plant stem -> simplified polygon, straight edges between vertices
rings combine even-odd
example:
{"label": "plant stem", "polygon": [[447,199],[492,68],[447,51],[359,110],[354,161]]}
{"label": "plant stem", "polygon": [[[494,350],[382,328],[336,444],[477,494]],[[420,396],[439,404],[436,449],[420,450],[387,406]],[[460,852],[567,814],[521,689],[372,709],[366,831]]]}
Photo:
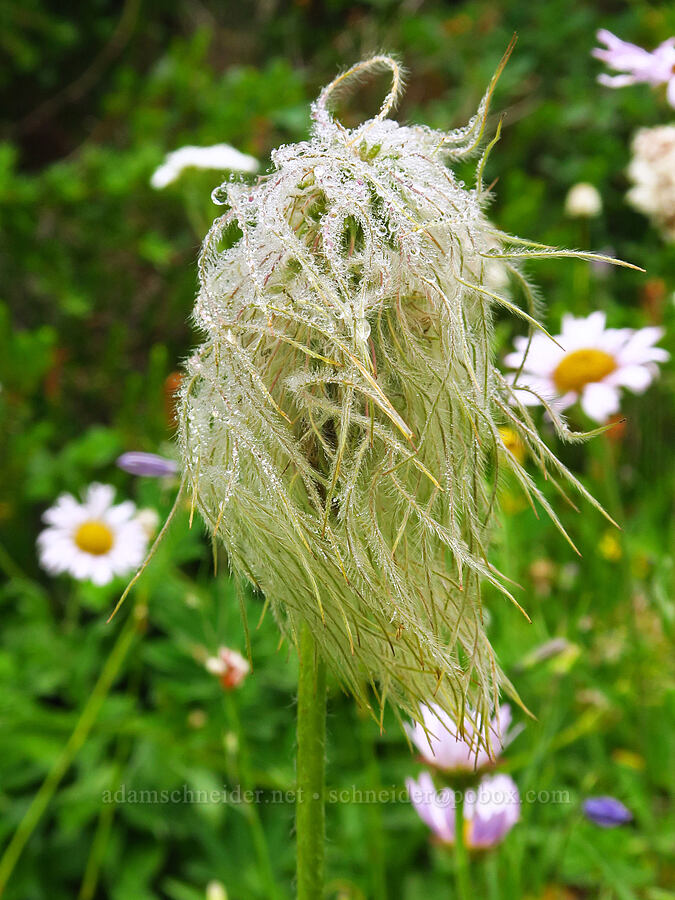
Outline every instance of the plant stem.
{"label": "plant stem", "polygon": [[[386,869],[386,853],[382,819],[382,812],[380,803],[371,803],[366,806],[366,818],[367,838],[369,849],[370,897],[374,900],[387,900]],[[362,717],[360,723],[360,741],[363,753],[364,773],[368,782],[369,789],[378,792],[382,786],[375,742],[376,731],[370,718]]]}
{"label": "plant stem", "polygon": [[[97,890],[99,876],[105,852],[111,831],[116,808],[115,802],[111,802],[101,806],[95,833],[78,896],[78,900],[92,900]],[[124,762],[121,756],[117,761],[114,768],[111,793],[113,797],[119,787],[124,771]]]}
{"label": "plant stem", "polygon": [[[280,896],[276,885],[268,847],[264,831],[255,800],[246,804],[244,808],[247,821],[251,830],[251,834],[256,855],[262,878],[265,882],[266,895],[272,900]],[[230,728],[236,736],[238,752],[238,781],[243,791],[247,792],[254,787],[253,780],[250,774],[248,753],[245,738],[245,733],[241,726],[236,701],[231,693],[226,693],[225,698],[225,706]]]}
{"label": "plant stem", "polygon": [[[117,807],[116,802],[109,802],[101,805],[97,824],[77,900],[92,900],[96,894],[101,870]],[[110,793],[113,798],[121,785],[133,740],[129,735],[124,734],[119,737],[115,748],[113,774],[109,787]],[[130,673],[130,684],[127,694],[135,705],[138,701],[143,669],[140,656],[135,656]],[[138,608],[136,603],[131,614]]]}
{"label": "plant stem", "polygon": [[464,835],[464,807],[466,790],[463,788],[455,794],[459,797],[455,807],[455,865],[457,892],[460,900],[471,900],[472,894],[470,887],[468,858]]}
{"label": "plant stem", "polygon": [[109,657],[68,741],[46,777],[26,812],[4,853],[0,861],[0,895],[2,895],[13,870],[26,844],[40,820],[66,772],[88,736],[97,718],[101,708],[117,676],[138,629],[140,622],[137,605],[132,610],[118,636]]}
{"label": "plant stem", "polygon": [[297,879],[297,900],[319,900],[323,895],[325,819],[325,744],[326,722],[326,673],[325,666],[308,625],[303,625],[300,635],[299,650],[299,675],[297,721],[297,782],[296,805]]}

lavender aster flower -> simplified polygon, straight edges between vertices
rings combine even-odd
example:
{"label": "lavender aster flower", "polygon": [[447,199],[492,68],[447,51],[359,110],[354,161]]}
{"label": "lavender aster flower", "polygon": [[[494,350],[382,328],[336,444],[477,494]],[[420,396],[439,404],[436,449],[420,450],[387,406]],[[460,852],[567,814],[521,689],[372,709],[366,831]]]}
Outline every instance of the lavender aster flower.
{"label": "lavender aster flower", "polygon": [[449,844],[454,843],[455,835],[455,825],[454,798],[453,791],[447,787],[438,793],[428,772],[422,772],[417,782],[411,778],[406,779],[406,784],[411,802],[421,819],[432,831],[437,838],[444,843]]}
{"label": "lavender aster flower", "polygon": [[488,765],[516,735],[515,731],[508,732],[512,717],[511,710],[508,704],[503,704],[489,723],[489,749],[477,739],[470,717],[465,718],[464,733],[460,737],[457,724],[436,704],[429,706],[425,705],[421,706],[422,722],[416,722],[407,728],[410,737],[416,746],[425,763],[443,771],[475,771]]}
{"label": "lavender aster flower", "polygon": [[467,823],[467,846],[476,849],[484,849],[499,844],[520,818],[520,798],[517,785],[508,775],[500,774],[482,779],[477,791],[470,790],[466,793],[464,816]]}
{"label": "lavender aster flower", "polygon": [[623,73],[613,76],[602,74],[598,76],[598,81],[608,87],[618,88],[639,83],[646,83],[654,86],[667,84],[667,99],[671,106],[675,106],[675,38],[670,38],[658,46],[654,51],[650,52],[636,45],[622,40],[606,29],[600,29],[597,34],[598,41],[606,45],[606,49],[600,48],[593,49],[593,56],[603,61],[611,68]]}
{"label": "lavender aster flower", "polygon": [[123,453],[116,461],[116,465],[125,472],[133,475],[149,477],[168,477],[176,474],[178,467],[174,461],[155,454],[137,451]]}
{"label": "lavender aster flower", "polygon": [[[499,774],[482,780],[477,790],[468,790],[465,795],[464,812],[466,845],[471,849],[487,849],[500,843],[520,818],[520,799],[517,785],[508,775]],[[411,801],[421,819],[431,830],[436,838],[445,844],[452,845],[455,840],[455,793],[449,788],[437,792],[429,774],[423,771],[417,780],[407,778],[406,783]]]}
{"label": "lavender aster flower", "polygon": [[610,796],[591,797],[584,801],[583,811],[587,819],[602,827],[607,828],[617,827],[632,821],[633,816],[626,806],[617,799]]}

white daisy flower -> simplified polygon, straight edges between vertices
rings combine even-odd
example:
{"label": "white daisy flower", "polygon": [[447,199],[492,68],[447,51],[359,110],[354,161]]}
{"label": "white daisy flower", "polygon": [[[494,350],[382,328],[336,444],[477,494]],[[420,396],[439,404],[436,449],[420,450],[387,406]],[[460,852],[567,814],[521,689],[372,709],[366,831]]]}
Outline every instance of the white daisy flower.
{"label": "white daisy flower", "polygon": [[649,327],[637,330],[606,328],[606,315],[598,310],[586,318],[567,315],[563,317],[561,334],[555,337],[560,347],[542,332],[534,333],[528,351],[528,337],[517,337],[514,342],[516,350],[505,357],[505,363],[510,368],[523,371],[507,376],[512,384],[517,377],[516,396],[526,406],[538,405],[544,399],[557,411],[565,410],[579,400],[583,411],[596,422],[604,423],[620,408],[620,388],[627,388],[636,393],[643,393],[659,372],[656,363],[667,361],[670,355],[663,349],[653,346],[663,335],[663,328]]}
{"label": "white daisy flower", "polygon": [[106,584],[116,576],[128,574],[140,565],[146,552],[148,538],[142,524],[136,517],[136,507],[130,500],[113,506],[114,490],[110,485],[93,484],[88,487],[84,503],[80,503],[70,494],[62,494],[55,504],[44,513],[43,519],[49,527],[42,531],[37,540],[41,566],[52,575],[66,572],[79,580],[89,580],[98,585]]}

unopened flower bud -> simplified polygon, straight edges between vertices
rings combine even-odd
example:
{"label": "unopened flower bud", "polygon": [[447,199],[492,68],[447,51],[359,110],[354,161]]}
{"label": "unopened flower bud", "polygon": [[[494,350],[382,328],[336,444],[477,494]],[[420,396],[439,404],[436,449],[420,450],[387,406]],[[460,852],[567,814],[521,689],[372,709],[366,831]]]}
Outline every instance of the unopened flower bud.
{"label": "unopened flower bud", "polygon": [[575,185],[569,190],[565,202],[565,210],[568,216],[576,218],[589,218],[598,216],[602,209],[602,200],[598,191],[592,184],[583,182]]}

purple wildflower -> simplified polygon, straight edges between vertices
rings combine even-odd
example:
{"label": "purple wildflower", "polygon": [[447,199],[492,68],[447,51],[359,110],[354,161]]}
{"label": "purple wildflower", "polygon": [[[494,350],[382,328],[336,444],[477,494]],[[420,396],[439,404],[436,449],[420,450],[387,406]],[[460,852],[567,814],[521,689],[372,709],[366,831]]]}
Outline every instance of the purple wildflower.
{"label": "purple wildflower", "polygon": [[474,728],[469,717],[465,719],[463,736],[459,735],[457,726],[453,720],[436,705],[421,705],[421,723],[414,722],[411,726],[407,726],[408,733],[426,764],[445,771],[476,771],[489,765],[513,739],[519,731],[510,728],[512,716],[509,704],[502,704],[497,715],[491,719],[489,733],[491,744],[490,751],[480,743],[474,732]]}
{"label": "purple wildflower", "polygon": [[593,49],[593,56],[603,61],[611,68],[622,73],[614,76],[604,74],[598,75],[598,81],[606,86],[618,88],[639,83],[645,83],[655,86],[667,84],[667,98],[670,105],[675,107],[675,38],[670,38],[659,45],[654,51],[650,52],[634,44],[621,40],[606,29],[600,29],[597,34],[597,39],[607,47]]}
{"label": "purple wildflower", "polygon": [[[464,804],[465,832],[466,845],[471,849],[487,849],[500,843],[520,818],[520,796],[515,782],[507,775],[500,774],[484,778],[476,790],[471,789],[466,791]],[[417,782],[413,779],[407,779],[406,783],[411,801],[421,819],[432,831],[435,837],[444,844],[451,845],[455,842],[455,792],[447,787],[438,793],[428,772],[422,772]]]}
{"label": "purple wildflower", "polygon": [[151,477],[167,477],[175,475],[177,471],[177,464],[173,461],[155,454],[135,451],[125,453],[118,457],[116,463],[119,468],[128,473],[133,475]]}
{"label": "purple wildflower", "polygon": [[583,804],[583,811],[587,819],[600,826],[606,828],[618,827],[631,821],[633,816],[623,803],[610,796],[589,797]]}

